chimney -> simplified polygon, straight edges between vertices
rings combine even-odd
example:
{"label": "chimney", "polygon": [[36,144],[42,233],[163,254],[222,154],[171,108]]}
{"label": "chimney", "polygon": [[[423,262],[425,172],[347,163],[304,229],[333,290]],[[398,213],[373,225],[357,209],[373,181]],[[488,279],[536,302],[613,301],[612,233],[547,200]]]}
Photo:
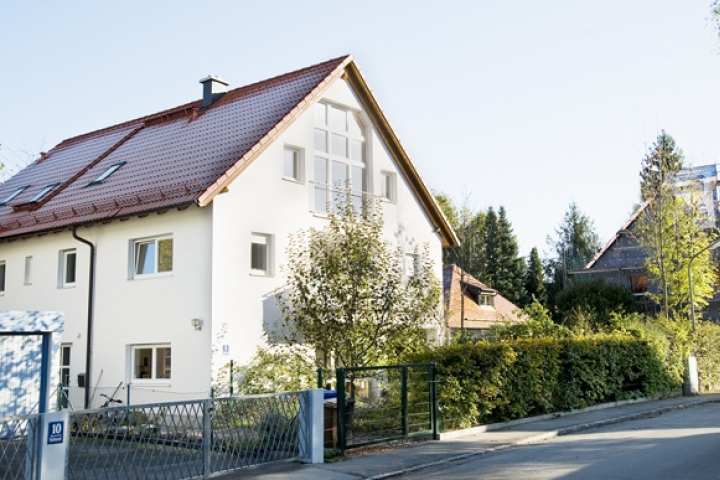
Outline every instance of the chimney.
{"label": "chimney", "polygon": [[229,83],[217,77],[210,75],[198,81],[203,84],[203,100],[202,107],[206,108],[210,106],[226,93]]}

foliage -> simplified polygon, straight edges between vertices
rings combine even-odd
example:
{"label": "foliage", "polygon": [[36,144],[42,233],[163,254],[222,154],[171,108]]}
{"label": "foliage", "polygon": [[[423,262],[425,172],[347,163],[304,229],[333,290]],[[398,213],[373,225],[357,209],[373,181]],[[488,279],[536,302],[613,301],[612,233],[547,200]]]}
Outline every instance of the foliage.
{"label": "foliage", "polygon": [[521,305],[522,306],[531,304],[535,298],[540,304],[545,304],[547,300],[547,294],[544,282],[544,275],[543,266],[537,248],[533,247],[528,259],[528,264],[525,277],[525,298]]}
{"label": "foliage", "polygon": [[[313,352],[308,348],[301,345],[271,345],[266,348],[259,348],[255,355],[246,366],[233,366],[233,393],[241,395],[298,391],[315,388],[315,357]],[[216,383],[218,390],[224,394],[229,394],[230,370],[229,362],[220,369]]]}
{"label": "foliage", "polygon": [[715,393],[720,392],[720,325],[711,322],[701,321],[697,323],[696,332],[691,335],[693,339],[693,353],[696,357],[698,362],[699,392],[711,392]]}
{"label": "foliage", "polygon": [[661,304],[663,316],[679,318],[689,316],[690,288],[688,280],[688,267],[693,257],[692,271],[694,306],[697,311],[701,310],[712,296],[717,278],[716,269],[710,260],[710,252],[706,250],[715,238],[707,230],[708,218],[700,212],[700,191],[690,182],[680,185],[676,178],[683,165],[683,155],[671,137],[663,131],[643,161],[641,175],[641,198],[647,202],[638,219],[634,232],[639,243],[647,253],[645,265],[650,282],[656,287],[658,293],[649,294],[651,298]]}
{"label": "foliage", "polygon": [[549,283],[547,291],[548,299],[548,305],[553,309],[557,295],[566,287],[567,270],[582,268],[591,260],[600,247],[600,243],[593,221],[581,211],[576,203],[572,202],[565,213],[562,221],[555,230],[555,237],[547,236],[547,242],[551,249],[552,256],[546,260],[545,268]]}
{"label": "foliage", "polygon": [[490,333],[490,338],[509,340],[527,338],[564,338],[572,336],[571,331],[567,328],[552,321],[549,311],[536,299],[531,304],[527,306],[522,310],[522,314],[528,318],[524,321],[492,327]]}
{"label": "foliage", "polygon": [[400,354],[421,346],[427,341],[423,327],[438,318],[439,296],[440,290],[426,246],[423,251],[416,251],[416,265],[407,265],[407,276],[400,251],[391,249],[384,239],[382,214],[379,206],[364,205],[361,212],[356,212],[351,203],[343,208],[341,214],[329,214],[329,224],[324,228],[303,230],[291,237],[287,250],[288,264],[285,270],[287,288],[278,294],[280,308],[284,315],[286,332],[285,340],[291,343],[302,342],[333,358],[340,366],[362,366],[394,361]]}
{"label": "foliage", "polygon": [[438,202],[460,241],[460,246],[443,248],[443,261],[445,265],[455,264],[478,280],[482,281],[486,273],[485,239],[485,229],[486,215],[484,211],[475,212],[471,209],[467,197],[461,207],[457,208],[449,197],[441,193],[435,195]]}
{"label": "foliage", "polygon": [[599,403],[649,395],[677,388],[680,384],[668,375],[653,343],[630,332],[619,332],[564,338],[539,338],[458,343],[427,350],[409,357],[410,361],[434,361],[438,364],[441,417],[444,429],[465,427],[489,422],[509,420],[534,415],[584,407]]}
{"label": "foliage", "polygon": [[557,318],[560,323],[572,329],[578,329],[590,332],[598,332],[611,322],[611,312],[622,314],[635,312],[637,308],[634,296],[626,287],[614,284],[605,283],[601,278],[589,281],[578,281],[558,294],[555,304]]}

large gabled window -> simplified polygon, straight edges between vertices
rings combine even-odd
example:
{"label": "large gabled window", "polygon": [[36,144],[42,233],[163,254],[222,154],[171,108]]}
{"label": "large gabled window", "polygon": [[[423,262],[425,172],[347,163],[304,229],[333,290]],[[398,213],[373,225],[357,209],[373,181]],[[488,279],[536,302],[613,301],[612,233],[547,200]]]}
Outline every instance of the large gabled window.
{"label": "large gabled window", "polygon": [[89,186],[96,185],[101,183],[117,171],[121,167],[127,162],[120,162],[115,164],[114,164],[109,167],[100,175],[87,185]]}
{"label": "large gabled window", "polygon": [[15,198],[28,188],[30,186],[24,186],[19,188],[14,191],[8,196],[0,202],[0,206],[4,206]]}

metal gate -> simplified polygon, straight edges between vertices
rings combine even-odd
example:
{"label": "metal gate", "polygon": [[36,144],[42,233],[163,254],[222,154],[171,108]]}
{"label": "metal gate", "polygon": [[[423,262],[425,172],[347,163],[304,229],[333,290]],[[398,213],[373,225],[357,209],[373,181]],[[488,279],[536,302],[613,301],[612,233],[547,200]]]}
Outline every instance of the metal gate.
{"label": "metal gate", "polygon": [[[337,447],[343,452],[350,448],[399,440],[421,435],[431,435],[433,439],[438,439],[438,407],[436,381],[436,368],[434,362],[402,365],[342,368],[336,370],[337,391],[336,422]],[[326,403],[326,411],[333,406]]]}

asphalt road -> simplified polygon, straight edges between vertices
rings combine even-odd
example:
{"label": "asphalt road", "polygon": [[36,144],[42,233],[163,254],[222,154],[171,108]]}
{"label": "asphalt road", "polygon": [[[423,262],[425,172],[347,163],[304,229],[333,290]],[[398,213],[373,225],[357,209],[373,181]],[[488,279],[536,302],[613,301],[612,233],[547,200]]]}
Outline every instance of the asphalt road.
{"label": "asphalt road", "polygon": [[406,474],[401,478],[412,479],[450,479],[454,480],[475,479],[510,480],[581,479],[585,480],[606,479],[659,480],[720,479],[720,403],[702,406],[586,431],[540,443],[474,457],[465,460]]}

